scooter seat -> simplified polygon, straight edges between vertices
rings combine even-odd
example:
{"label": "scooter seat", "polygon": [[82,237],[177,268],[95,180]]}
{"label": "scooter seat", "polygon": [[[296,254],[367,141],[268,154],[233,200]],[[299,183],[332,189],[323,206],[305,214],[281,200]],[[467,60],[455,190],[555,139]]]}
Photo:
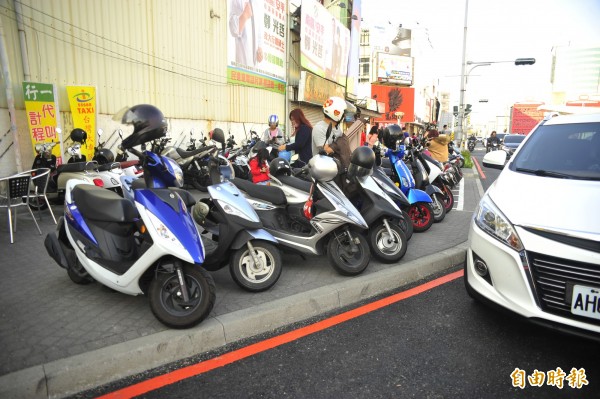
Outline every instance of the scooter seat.
{"label": "scooter seat", "polygon": [[284,193],[279,187],[271,186],[257,185],[249,181],[237,178],[233,178],[235,179],[230,180],[234,185],[242,191],[246,192],[250,197],[267,201],[275,205],[286,205],[287,201]]}
{"label": "scooter seat", "polygon": [[386,168],[391,168],[391,163],[389,158],[382,158],[381,161],[381,167]]}
{"label": "scooter seat", "polygon": [[183,158],[185,159],[186,158],[195,156],[199,154],[205,155],[217,148],[214,144],[209,146],[204,146],[197,149],[191,151],[187,151],[181,148],[176,148],[177,153]]}
{"label": "scooter seat", "polygon": [[134,204],[129,200],[123,198],[114,192],[96,186],[84,184],[80,184],[75,187],[72,192],[72,197],[80,212],[86,219],[107,222],[111,222],[126,223],[135,221],[139,216],[138,212]]}
{"label": "scooter seat", "polygon": [[293,176],[282,175],[277,177],[283,184],[287,185],[305,192],[309,193],[311,188],[312,184],[312,183],[305,180],[303,180]]}
{"label": "scooter seat", "polygon": [[65,172],[82,172],[88,170],[92,170],[98,167],[98,163],[94,161],[92,162],[76,162],[72,163],[62,164],[57,167],[57,173],[59,174]]}

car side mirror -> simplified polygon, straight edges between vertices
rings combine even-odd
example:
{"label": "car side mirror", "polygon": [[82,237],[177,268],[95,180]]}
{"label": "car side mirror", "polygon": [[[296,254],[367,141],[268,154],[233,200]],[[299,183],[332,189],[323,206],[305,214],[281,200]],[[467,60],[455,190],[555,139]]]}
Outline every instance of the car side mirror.
{"label": "car side mirror", "polygon": [[506,152],[502,150],[493,151],[486,154],[483,159],[483,163],[484,167],[487,167],[502,170],[505,166],[507,162],[508,156]]}

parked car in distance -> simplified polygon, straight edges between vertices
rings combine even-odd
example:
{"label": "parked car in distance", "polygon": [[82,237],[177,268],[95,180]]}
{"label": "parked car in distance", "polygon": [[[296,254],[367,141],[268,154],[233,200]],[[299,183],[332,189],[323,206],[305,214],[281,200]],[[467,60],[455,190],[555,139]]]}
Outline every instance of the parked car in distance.
{"label": "parked car in distance", "polygon": [[538,324],[600,341],[600,114],[558,116],[542,121],[523,141],[510,159],[504,150],[487,153],[482,161],[485,167],[503,169],[498,178],[481,199],[471,223],[464,278],[466,290],[470,296],[483,302],[504,308]]}
{"label": "parked car in distance", "polygon": [[520,145],[526,136],[518,134],[507,134],[504,138],[503,142],[501,146],[501,149],[507,152],[511,157],[516,150]]}
{"label": "parked car in distance", "polygon": [[476,142],[479,142],[483,144],[483,140],[485,139],[481,136],[476,136]]}
{"label": "parked car in distance", "polygon": [[499,141],[501,145],[503,141],[506,135],[507,137],[508,133],[497,133],[497,137],[499,140]]}

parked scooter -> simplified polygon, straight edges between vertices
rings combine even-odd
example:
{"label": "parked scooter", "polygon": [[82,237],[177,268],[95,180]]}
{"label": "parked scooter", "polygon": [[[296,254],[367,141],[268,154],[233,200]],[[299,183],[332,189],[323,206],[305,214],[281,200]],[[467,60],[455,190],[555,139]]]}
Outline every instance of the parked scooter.
{"label": "parked scooter", "polygon": [[[97,162],[93,161],[83,162],[84,157],[81,154],[81,142],[75,140],[82,140],[82,137],[76,134],[70,136],[74,143],[66,150],[71,157],[66,164],[56,165],[57,161],[55,156],[48,157],[51,153],[52,147],[58,143],[47,143],[36,146],[38,154],[34,160],[32,168],[48,167],[52,170],[46,193],[46,196],[51,203],[60,205],[64,203],[64,199],[66,183],[69,179],[81,179],[86,181],[99,187],[103,187],[103,180],[96,170],[98,166]],[[40,209],[45,209],[46,205],[45,201],[40,201],[38,205]],[[36,207],[36,202],[30,202],[30,206]],[[57,128],[57,133],[61,132],[61,128]],[[77,159],[81,160],[76,162]]]}
{"label": "parked scooter", "polygon": [[281,245],[290,250],[305,254],[321,255],[326,253],[333,268],[342,275],[356,275],[362,273],[368,265],[370,258],[369,247],[366,238],[358,232],[368,228],[366,221],[332,180],[337,176],[338,170],[336,162],[332,158],[321,155],[315,155],[308,164],[309,172],[313,180],[307,201],[300,203],[288,203],[282,189],[275,186],[256,185],[247,180],[233,179],[232,182],[246,194],[249,201],[257,212],[265,229],[271,233]]}
{"label": "parked scooter", "polygon": [[119,162],[115,162],[115,156],[109,148],[105,148],[105,142],[101,141],[103,133],[103,129],[97,129],[97,144],[94,148],[94,155],[92,159],[98,163],[97,171],[103,181],[103,187],[122,195],[122,190],[120,178],[123,174],[123,171]]}
{"label": "parked scooter", "polygon": [[[352,161],[346,177],[347,181],[346,188],[343,192],[361,214],[369,226],[366,236],[372,254],[383,262],[395,262],[403,257],[407,248],[407,238],[399,223],[404,221],[404,215],[392,199],[377,184],[371,176],[375,157],[372,150],[367,147],[358,147],[352,154]],[[276,158],[270,164],[271,186],[276,186],[282,189],[289,203],[304,204],[309,198],[311,183],[291,175],[291,169],[288,161],[282,158]]]}
{"label": "parked scooter", "polygon": [[[257,213],[244,197],[237,187],[228,181],[219,183],[208,186],[209,198],[202,198],[193,208],[192,213],[197,224],[207,233],[202,236],[207,249],[204,267],[211,272],[228,265],[231,276],[241,288],[254,292],[264,291],[272,287],[280,277],[282,269],[282,261],[276,239],[264,229]],[[212,180],[217,181],[219,177],[214,177],[214,173],[219,174],[219,159],[213,158],[210,162],[209,167],[213,175]]]}
{"label": "parked scooter", "polygon": [[411,171],[415,181],[415,187],[416,187],[426,192],[432,200],[431,206],[433,210],[434,222],[439,223],[445,218],[446,212],[444,204],[444,195],[441,189],[431,184],[430,175],[431,170],[426,162],[421,155],[420,151],[411,146],[408,147],[400,146],[400,151],[405,151],[404,158],[405,162],[411,167]]}
{"label": "parked scooter", "polygon": [[[404,152],[403,150],[404,146],[398,147],[397,140],[392,137],[388,137],[386,141],[386,145],[393,146],[394,150],[389,148],[382,154],[386,157],[381,159],[381,166],[387,174],[407,198],[410,205],[403,208],[409,215],[415,232],[423,232],[428,230],[434,223],[434,215],[431,197],[425,192],[416,188],[416,184],[411,172],[407,165],[403,161]],[[382,152],[381,145],[378,143],[373,146],[375,152]]]}
{"label": "parked scooter", "polygon": [[130,108],[123,117],[122,123],[135,125],[133,133],[123,141],[122,146],[143,161],[144,177],[147,188],[135,190],[133,202],[110,191],[97,188],[81,180],[69,180],[66,195],[65,217],[61,218],[57,231],[47,235],[45,245],[49,254],[58,264],[66,269],[71,280],[79,284],[87,284],[94,279],[116,291],[132,295],[146,294],[149,298],[150,308],[159,321],[170,327],[183,328],[194,326],[208,316],[215,303],[215,287],[212,277],[202,266],[205,260],[205,253],[200,235],[183,199],[178,191],[167,188],[182,186],[182,171],[175,162],[149,151],[140,152],[132,148],[165,135],[166,123],[161,111],[150,105],[143,104]]}
{"label": "parked scooter", "polygon": [[[313,156],[306,167],[312,181],[307,201],[298,203],[288,203],[284,192],[280,187],[256,185],[247,180],[233,179],[232,182],[246,194],[250,203],[257,212],[264,226],[277,240],[283,246],[298,253],[320,255],[326,252],[331,265],[339,273],[345,275],[357,275],[365,270],[370,260],[369,246],[364,236],[359,232],[368,228],[366,221],[333,181],[338,176],[338,166],[334,158],[318,154]],[[331,124],[326,135],[326,141],[331,133]]]}

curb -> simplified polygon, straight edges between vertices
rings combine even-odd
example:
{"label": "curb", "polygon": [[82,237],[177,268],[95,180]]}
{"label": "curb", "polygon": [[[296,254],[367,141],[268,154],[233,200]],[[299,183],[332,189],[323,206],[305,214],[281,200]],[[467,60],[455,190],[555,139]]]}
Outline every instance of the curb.
{"label": "curb", "polygon": [[187,330],[169,330],[97,350],[11,373],[0,377],[0,397],[21,398],[60,398],[103,385],[107,383],[204,352],[216,349],[230,343],[332,311],[393,290],[463,263],[466,255],[467,241],[456,246],[422,258],[368,275],[351,278],[345,281],[294,295],[254,307],[207,319],[198,326]]}

